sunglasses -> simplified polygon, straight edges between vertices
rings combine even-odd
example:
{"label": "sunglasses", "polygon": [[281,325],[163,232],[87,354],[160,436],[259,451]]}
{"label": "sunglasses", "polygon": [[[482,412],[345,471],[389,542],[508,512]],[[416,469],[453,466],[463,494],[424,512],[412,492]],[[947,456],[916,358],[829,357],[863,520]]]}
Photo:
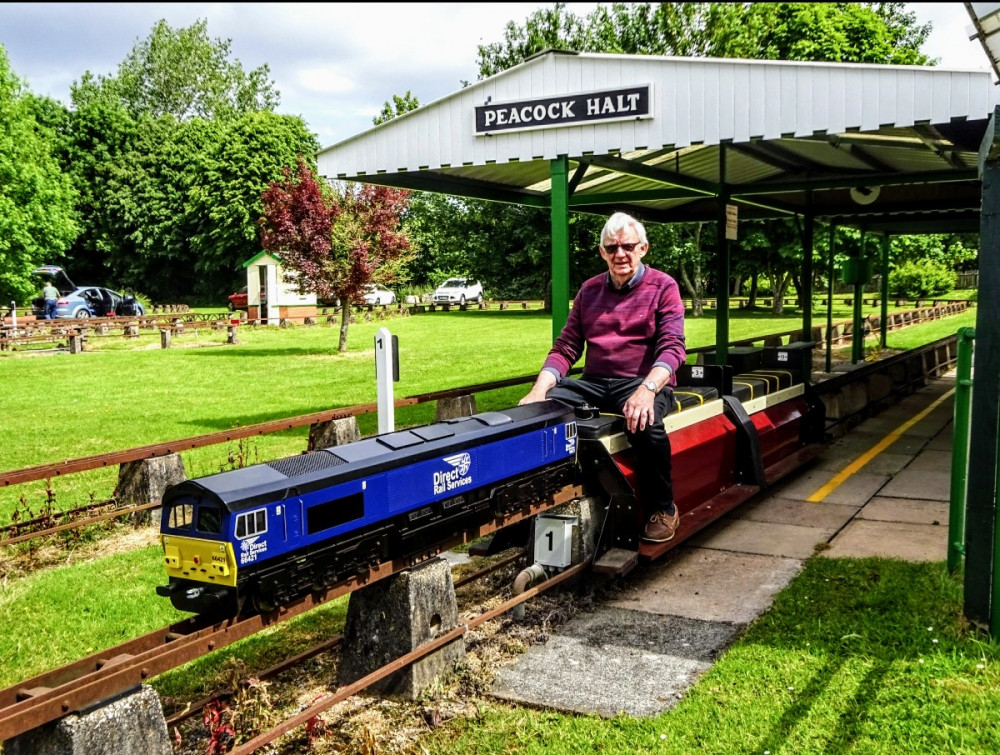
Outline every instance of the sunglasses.
{"label": "sunglasses", "polygon": [[603,244],[604,249],[608,254],[615,255],[620,247],[624,252],[629,253],[633,252],[642,242],[635,242],[631,243],[624,243],[620,244],[616,243]]}

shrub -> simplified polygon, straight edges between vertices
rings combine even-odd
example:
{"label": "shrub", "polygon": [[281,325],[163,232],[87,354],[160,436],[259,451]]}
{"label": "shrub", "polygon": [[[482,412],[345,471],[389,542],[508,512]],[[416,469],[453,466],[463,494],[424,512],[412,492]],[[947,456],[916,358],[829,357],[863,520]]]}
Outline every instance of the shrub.
{"label": "shrub", "polygon": [[892,295],[910,298],[920,298],[941,294],[954,288],[956,280],[956,274],[952,271],[937,263],[929,261],[907,262],[890,272],[889,281],[889,289]]}

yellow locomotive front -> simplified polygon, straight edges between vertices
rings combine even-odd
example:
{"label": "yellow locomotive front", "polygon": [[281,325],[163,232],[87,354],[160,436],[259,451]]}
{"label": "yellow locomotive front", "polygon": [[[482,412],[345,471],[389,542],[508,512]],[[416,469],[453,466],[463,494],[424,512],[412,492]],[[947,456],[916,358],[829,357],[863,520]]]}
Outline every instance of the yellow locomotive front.
{"label": "yellow locomotive front", "polygon": [[216,505],[181,498],[164,507],[161,535],[164,562],[169,580],[168,585],[157,588],[157,593],[170,598],[173,605],[180,610],[202,612],[223,605],[234,605],[238,571],[233,546],[223,536],[223,512]]}

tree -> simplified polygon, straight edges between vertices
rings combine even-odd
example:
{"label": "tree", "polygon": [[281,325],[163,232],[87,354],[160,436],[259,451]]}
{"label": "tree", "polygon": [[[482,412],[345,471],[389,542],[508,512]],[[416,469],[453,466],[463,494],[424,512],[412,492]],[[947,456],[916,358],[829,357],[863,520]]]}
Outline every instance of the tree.
{"label": "tree", "polygon": [[240,264],[259,251],[256,222],[261,212],[261,195],[270,182],[280,178],[282,166],[293,165],[298,154],[315,154],[320,145],[300,117],[272,113],[278,99],[265,65],[246,75],[239,61],[231,59],[229,40],[209,40],[204,20],[176,31],[160,20],[145,41],[137,43],[113,76],[95,78],[88,72],[72,89],[73,103],[64,166],[73,174],[81,195],[81,213],[87,222],[74,248],[75,266],[94,281],[138,289],[162,301],[192,296],[217,299],[233,287]]}
{"label": "tree", "polygon": [[209,119],[232,119],[248,113],[274,109],[279,104],[280,94],[275,88],[266,64],[246,73],[238,60],[230,58],[231,40],[209,39],[206,20],[199,20],[187,28],[173,29],[161,18],[146,39],[136,44],[113,76],[94,76],[89,70],[71,88],[72,100],[78,109],[98,99],[121,104],[131,115],[148,114],[154,116],[171,115],[179,120],[197,117]]}
{"label": "tree", "polygon": [[77,217],[73,207],[76,197],[70,179],[62,172],[52,149],[56,140],[53,124],[36,120],[36,115],[45,112],[56,115],[54,104],[27,95],[21,81],[10,68],[6,50],[0,45],[0,298],[3,303],[12,300],[25,302],[38,287],[38,282],[30,274],[39,264],[59,262],[77,234]]}
{"label": "tree", "polygon": [[401,226],[401,217],[409,201],[409,192],[376,186],[340,182],[328,188],[321,184],[308,164],[300,158],[294,175],[286,168],[283,182],[273,182],[262,197],[264,213],[261,219],[261,244],[264,249],[278,256],[292,275],[288,279],[303,293],[316,293],[319,297],[340,299],[341,325],[338,351],[346,351],[351,303],[358,298],[368,283],[391,283],[412,257],[409,241]]}
{"label": "tree", "polygon": [[379,125],[407,112],[417,109],[420,105],[418,100],[414,94],[409,89],[404,96],[394,95],[391,101],[385,101],[382,109],[378,115],[373,118],[374,125]]}
{"label": "tree", "polygon": [[[562,3],[532,12],[522,25],[508,22],[502,42],[478,47],[479,76],[486,79],[547,48],[609,53],[906,64],[924,65],[933,62],[919,50],[930,32],[930,25],[917,25],[915,15],[902,3],[614,3],[609,7],[601,5],[585,16],[576,16]],[[775,293],[775,307],[781,307],[781,294],[790,283],[801,284],[794,274],[801,268],[801,246],[795,224],[787,219],[756,224],[752,230],[754,255],[743,271],[753,276],[766,271],[780,291]],[[700,227],[662,238],[677,245],[668,253],[661,240],[651,246],[650,260],[667,262],[696,302],[702,297],[707,276],[702,272],[716,267],[711,254],[701,248],[704,235]]]}
{"label": "tree", "polygon": [[903,3],[750,3],[613,3],[610,8],[602,5],[581,18],[566,9],[563,3],[531,13],[522,26],[508,22],[503,42],[478,46],[479,78],[485,78],[518,64],[537,52],[548,48],[607,53],[801,60],[816,60],[927,65],[931,60],[918,50],[930,33],[930,25],[917,26],[915,13],[906,11]]}

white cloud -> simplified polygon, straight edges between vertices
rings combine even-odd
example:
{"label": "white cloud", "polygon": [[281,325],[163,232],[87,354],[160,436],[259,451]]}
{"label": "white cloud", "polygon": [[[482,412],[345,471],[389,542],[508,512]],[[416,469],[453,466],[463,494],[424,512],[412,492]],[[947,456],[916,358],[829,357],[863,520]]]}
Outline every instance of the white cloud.
{"label": "white cloud", "polygon": [[355,91],[357,87],[355,80],[341,72],[340,66],[324,65],[310,68],[304,68],[297,73],[296,80],[300,87],[310,93],[327,94],[345,94]]}
{"label": "white cloud", "polygon": [[[232,40],[232,54],[249,70],[267,63],[281,96],[280,112],[301,115],[325,146],[368,129],[385,101],[409,91],[425,104],[445,96],[477,77],[477,46],[502,41],[507,22],[521,24],[533,11],[553,3],[4,3],[0,9],[0,42],[8,53],[13,71],[27,80],[31,90],[68,103],[70,85],[88,70],[95,74],[112,74],[136,42],[146,38],[159,18],[177,29],[205,18],[210,37]],[[964,28],[971,22],[962,3],[910,3],[921,22],[932,21],[934,28],[925,50],[948,68],[990,70],[990,64],[978,41],[969,42]],[[568,9],[581,16],[593,10],[598,3],[567,3]]]}

